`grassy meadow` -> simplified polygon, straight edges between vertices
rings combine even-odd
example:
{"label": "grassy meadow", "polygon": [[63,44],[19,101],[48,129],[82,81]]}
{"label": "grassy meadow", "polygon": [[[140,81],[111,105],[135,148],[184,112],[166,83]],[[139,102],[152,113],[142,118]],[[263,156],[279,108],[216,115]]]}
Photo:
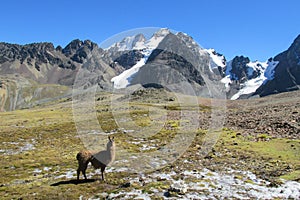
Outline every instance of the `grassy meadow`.
{"label": "grassy meadow", "polygon": [[[254,183],[253,179],[244,177],[243,171],[251,172],[261,179],[267,180],[269,185],[278,185],[287,180],[299,181],[300,175],[300,139],[274,138],[264,134],[254,136],[242,134],[238,129],[233,130],[225,126],[219,132],[218,141],[206,156],[201,157],[201,147],[204,139],[208,133],[205,128],[198,127],[192,142],[178,159],[171,163],[167,163],[164,167],[151,172],[135,173],[126,170],[126,162],[129,158],[117,156],[116,161],[117,165],[107,168],[105,181],[99,181],[100,173],[96,171],[90,166],[87,171],[89,177],[87,181],[76,182],[76,170],[77,166],[76,153],[85,147],[77,132],[77,128],[73,118],[72,101],[66,98],[32,108],[0,113],[0,155],[2,162],[0,162],[0,199],[86,199],[90,198],[103,199],[108,196],[112,198],[135,198],[142,199],[143,195],[149,196],[153,199],[162,199],[166,197],[180,197],[188,193],[194,194],[209,195],[210,188],[218,189],[210,177],[229,169],[235,170],[235,179],[251,184],[264,185],[264,183]],[[211,112],[210,100],[206,99],[199,100],[199,105],[182,107],[172,98],[165,96],[155,98],[150,95],[148,99],[131,98],[127,111],[118,107],[111,108],[110,93],[99,93],[96,98],[96,111],[97,119],[104,133],[114,135],[117,149],[134,153],[149,153],[157,151],[163,147],[178,134],[181,134],[180,126],[182,122],[179,116],[182,109],[196,111],[205,117],[210,116]],[[137,127],[144,128],[149,127],[148,131],[154,129],[157,133],[139,140],[129,132]],[[126,126],[126,130],[120,128],[114,117],[128,115],[131,119]],[[172,185],[183,180],[189,187],[185,190],[177,190]],[[205,169],[210,171],[199,177],[187,175],[191,172],[198,173]],[[158,130],[151,126],[153,120],[162,128]],[[130,196],[131,191],[139,191],[134,193]],[[247,194],[247,189],[243,189],[245,194]],[[167,174],[167,178],[160,174]],[[198,187],[192,187],[194,183]]]}

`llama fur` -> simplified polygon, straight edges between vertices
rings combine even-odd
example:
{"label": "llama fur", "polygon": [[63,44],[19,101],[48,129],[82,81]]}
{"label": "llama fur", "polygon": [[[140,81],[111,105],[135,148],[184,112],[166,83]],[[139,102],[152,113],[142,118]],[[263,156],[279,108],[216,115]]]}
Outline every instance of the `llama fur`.
{"label": "llama fur", "polygon": [[107,165],[114,161],[115,157],[115,148],[114,137],[112,138],[108,137],[109,141],[108,141],[106,150],[98,152],[91,151],[87,150],[83,150],[78,153],[76,157],[78,161],[77,178],[78,181],[79,179],[80,173],[81,171],[85,179],[87,179],[86,174],[86,170],[88,166],[88,163],[91,162],[92,166],[96,169],[101,169],[101,176],[103,181],[104,179],[104,172]]}

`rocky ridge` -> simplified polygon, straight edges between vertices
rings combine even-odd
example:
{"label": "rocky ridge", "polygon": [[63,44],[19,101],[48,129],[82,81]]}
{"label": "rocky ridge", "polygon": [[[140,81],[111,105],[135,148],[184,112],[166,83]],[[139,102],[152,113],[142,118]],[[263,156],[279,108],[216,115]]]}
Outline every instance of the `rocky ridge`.
{"label": "rocky ridge", "polygon": [[[55,84],[71,88],[75,82],[86,88],[98,84],[100,89],[111,90],[116,76],[120,79],[126,79],[124,87],[131,85],[138,84],[148,87],[154,87],[169,86],[176,91],[182,92],[185,84],[191,85],[194,95],[212,97],[207,84],[219,86],[217,90],[226,90],[227,97],[232,99],[245,98],[256,96],[265,96],[271,94],[300,89],[299,83],[300,79],[299,74],[300,36],[297,37],[289,49],[266,62],[251,62],[248,57],[237,56],[232,60],[227,62],[225,57],[214,50],[203,49],[188,35],[180,32],[174,33],[167,29],[160,29],[148,39],[142,34],[127,37],[106,49],[99,48],[97,44],[89,40],[82,41],[77,39],[72,41],[64,48],[60,46],[55,47],[52,43],[43,42],[24,45],[0,43],[0,69],[2,83],[10,80],[14,82],[18,81],[18,88],[26,86],[21,81],[26,79],[31,84],[37,85],[42,84]],[[9,96],[8,90],[2,87],[2,92]],[[17,102],[20,100],[13,100],[7,101],[6,97],[5,102]],[[10,91],[20,91],[11,87]],[[4,102],[3,97],[0,102]]]}
{"label": "rocky ridge", "polygon": [[[41,100],[47,99],[49,101],[53,100],[60,96],[70,95],[72,87],[80,70],[84,75],[81,79],[82,85],[93,85],[98,83],[105,87],[109,87],[104,83],[109,83],[111,78],[116,75],[117,71],[112,69],[113,63],[112,59],[108,56],[103,54],[104,51],[95,43],[88,40],[83,41],[77,40],[73,40],[64,48],[59,46],[55,48],[52,43],[36,43],[24,45],[0,43],[0,58],[1,90],[0,101],[2,110],[12,110],[24,107],[32,106]],[[61,92],[50,92],[40,95],[41,88],[48,88],[61,88]],[[124,70],[121,67],[120,71]]]}

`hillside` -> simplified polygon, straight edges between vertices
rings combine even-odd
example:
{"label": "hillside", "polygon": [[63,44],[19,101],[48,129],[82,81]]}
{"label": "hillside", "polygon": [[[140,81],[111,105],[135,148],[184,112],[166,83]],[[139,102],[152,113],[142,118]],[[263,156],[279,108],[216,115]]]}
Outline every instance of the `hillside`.
{"label": "hillside", "polygon": [[[0,43],[0,89],[1,93],[0,98],[0,104],[1,111],[6,111],[30,107],[39,103],[52,101],[67,96],[71,96],[74,83],[76,82],[82,86],[88,87],[95,84],[101,84],[102,88],[110,87],[110,79],[117,73],[109,66],[113,61],[109,58],[102,56],[103,50],[98,47],[98,45],[88,40],[83,41],[77,40],[73,40],[64,48],[59,46],[55,48],[52,43],[36,43],[25,45],[21,45],[4,43]],[[79,77],[83,79],[81,81]]]}

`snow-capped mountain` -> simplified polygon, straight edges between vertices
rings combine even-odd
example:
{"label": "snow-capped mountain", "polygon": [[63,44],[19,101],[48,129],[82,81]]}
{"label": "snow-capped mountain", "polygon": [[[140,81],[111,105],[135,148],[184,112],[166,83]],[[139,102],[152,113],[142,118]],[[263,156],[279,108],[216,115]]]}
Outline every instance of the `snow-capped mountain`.
{"label": "snow-capped mountain", "polygon": [[[151,38],[147,39],[141,34],[124,38],[121,42],[115,43],[106,50],[111,51],[125,52],[127,51],[141,54],[139,58],[135,60],[134,64],[130,67],[111,80],[115,88],[119,89],[127,87],[134,79],[137,84],[137,78],[133,79],[138,73],[141,68],[147,64],[149,57],[155,57],[155,55],[151,55],[155,50],[168,48],[173,49],[179,48],[180,47],[175,47],[169,44],[163,46],[159,46],[168,35],[173,34],[174,38],[168,42],[174,43],[174,39],[175,37],[181,41],[180,45],[187,47],[192,54],[197,54],[202,62],[201,66],[203,67],[202,71],[209,71],[214,74],[220,75],[222,77],[220,81],[226,89],[228,98],[233,100],[241,98],[247,98],[253,95],[257,90],[265,85],[276,77],[276,68],[280,61],[275,58],[264,62],[256,61],[252,61],[247,57],[241,56],[237,56],[233,59],[227,62],[225,56],[212,49],[205,49],[199,46],[190,36],[185,33],[180,32],[176,33],[171,33],[169,29],[164,28],[157,31]],[[192,79],[197,80],[196,75]],[[211,73],[208,77],[212,77]],[[168,58],[171,60],[174,58]]]}
{"label": "snow-capped mountain", "polygon": [[115,43],[111,46],[106,49],[107,50],[111,52],[116,51],[121,51],[137,49],[137,50],[140,49],[144,48],[144,44],[146,40],[146,39],[143,34],[137,34],[137,35],[125,37],[122,41]]}
{"label": "snow-capped mountain", "polygon": [[111,52],[114,51],[127,51],[134,50],[155,49],[161,41],[166,35],[170,33],[170,30],[166,28],[162,28],[155,32],[150,39],[146,39],[144,35],[142,34],[141,33],[136,35],[125,37],[122,41],[114,43],[114,44],[107,48],[106,49],[106,50]]}
{"label": "snow-capped mountain", "polygon": [[235,100],[239,98],[243,95],[248,95],[254,93],[257,89],[259,87],[264,83],[264,81],[268,79],[266,76],[265,72],[268,66],[268,62],[258,62],[260,61],[244,63],[245,64],[244,68],[245,72],[244,76],[240,77],[236,75],[233,71],[233,61],[229,61],[227,65],[226,70],[226,76],[220,81],[224,83],[226,88],[229,92],[232,84],[239,84],[239,87],[237,92],[230,97],[231,100]]}
{"label": "snow-capped mountain", "polygon": [[255,91],[254,95],[264,96],[272,94],[296,90],[300,90],[300,34],[298,36],[287,50],[279,54],[272,59],[269,59],[269,66],[266,71],[266,74],[268,74],[269,79],[263,84]]}
{"label": "snow-capped mountain", "polygon": [[[213,75],[213,71],[217,72],[222,71],[218,68],[224,68],[226,61],[224,56],[220,54],[216,53],[216,51],[212,49],[206,50],[199,46],[193,39],[193,38],[186,34],[181,32],[173,33],[167,28],[162,28],[153,34],[149,39],[145,39],[144,35],[139,34],[134,36],[130,36],[125,38],[120,42],[115,43],[105,50],[109,52],[125,52],[118,58],[116,58],[117,64],[124,65],[124,59],[119,59],[120,57],[125,56],[127,61],[129,57],[127,53],[132,54],[140,53],[142,56],[138,59],[134,63],[131,67],[121,73],[117,76],[112,78],[114,88],[119,89],[124,88],[130,85],[133,78],[138,72],[140,68],[146,65],[149,57],[154,50],[162,51],[167,50],[174,53],[179,49],[184,46],[187,50],[184,51],[186,52],[190,51],[190,53],[198,56],[204,61],[201,65],[205,65],[206,70],[209,70]],[[166,39],[168,35],[173,35],[167,38],[170,40],[168,43],[162,41]],[[149,60],[154,60],[155,52]],[[193,79],[201,79],[199,74],[198,78],[194,77]],[[176,41],[180,43],[177,45],[171,45],[176,43]],[[134,41],[139,41],[135,44]],[[204,57],[209,59],[202,59]],[[182,54],[179,51],[178,54]],[[142,39],[137,39],[138,38],[144,38]]]}
{"label": "snow-capped mountain", "polygon": [[284,92],[296,90],[300,90],[300,34],[294,41],[288,50],[281,53],[265,62],[257,62],[259,61],[252,62],[247,58],[242,56],[236,57],[231,61],[227,63],[225,74],[226,76],[221,80],[225,85],[228,92],[228,97],[233,100],[240,98],[247,98],[253,96],[264,96]]}
{"label": "snow-capped mountain", "polygon": [[164,38],[164,37],[170,33],[170,30],[166,29],[160,29],[160,30],[153,34],[153,36],[148,40],[145,39],[144,35],[140,34],[133,36],[124,38],[121,42],[113,44],[113,45],[106,50],[110,51],[114,50],[121,51],[125,51],[139,50],[142,55],[143,55],[141,59],[134,65],[117,76],[111,79],[112,83],[113,81],[114,88],[119,89],[127,87],[130,83],[132,76],[138,72],[140,68],[146,64],[148,58],[154,49],[156,49],[159,44]]}
{"label": "snow-capped mountain", "polygon": [[265,62],[261,62],[257,61],[253,62],[249,60],[249,58],[241,56],[237,56],[226,64],[225,77],[221,80],[225,85],[227,91],[231,100],[235,100],[245,95],[249,95],[254,93],[261,85],[270,80],[272,80],[274,72],[274,69],[278,63],[278,62],[272,60]]}
{"label": "snow-capped mountain", "polygon": [[[276,75],[276,67],[281,62],[277,58],[262,62],[258,61],[252,61],[247,57],[241,56],[237,56],[233,59],[227,62],[225,56],[212,49],[205,49],[201,47],[188,35],[184,33],[179,32],[173,34],[183,42],[181,45],[187,46],[191,52],[200,56],[203,62],[202,67],[206,68],[212,73],[217,74],[222,76],[219,82],[223,83],[226,89],[228,98],[233,100],[241,98],[247,98],[251,96],[260,88],[264,87],[269,82],[273,80]],[[140,69],[147,64],[148,59],[155,49],[163,47],[159,47],[160,43],[172,32],[165,28],[157,31],[151,38],[147,39],[141,34],[125,38],[121,42],[113,44],[107,51],[138,51],[142,55],[140,59],[137,60],[133,66],[112,79],[115,88],[124,88],[131,84],[131,82]],[[208,56],[209,60],[204,59],[205,55]],[[176,47],[172,48],[176,50]],[[196,77],[192,78],[196,80]],[[135,79],[136,84],[136,78]]]}
{"label": "snow-capped mountain", "polygon": [[[15,83],[25,87],[27,82],[37,84],[54,84],[71,87],[78,78],[78,71],[83,72],[80,74],[82,87],[87,88],[94,85],[99,85],[101,89],[110,91],[112,87],[121,89],[134,84],[140,84],[144,86],[156,86],[153,83],[175,87],[182,93],[182,83],[189,83],[193,88],[196,95],[209,96],[209,92],[205,89],[207,80],[214,84],[220,83],[226,92],[229,99],[237,99],[262,96],[300,89],[300,34],[288,49],[265,62],[253,61],[243,56],[238,56],[227,62],[225,56],[212,49],[205,49],[197,44],[192,37],[185,33],[179,32],[173,32],[168,29],[164,28],[154,33],[151,37],[146,37],[142,34],[138,34],[124,38],[106,49],[99,48],[98,45],[88,40],[84,41],[74,40],[63,48],[59,46],[55,47],[52,43],[38,43],[23,45],[0,43],[0,70],[2,79],[0,81],[0,90],[7,91],[13,91],[16,87],[7,83]],[[1,105],[0,110],[9,110],[26,106],[26,102],[22,99],[17,99],[21,94],[14,97],[5,96],[0,98]],[[14,79],[11,77],[20,77]]]}

